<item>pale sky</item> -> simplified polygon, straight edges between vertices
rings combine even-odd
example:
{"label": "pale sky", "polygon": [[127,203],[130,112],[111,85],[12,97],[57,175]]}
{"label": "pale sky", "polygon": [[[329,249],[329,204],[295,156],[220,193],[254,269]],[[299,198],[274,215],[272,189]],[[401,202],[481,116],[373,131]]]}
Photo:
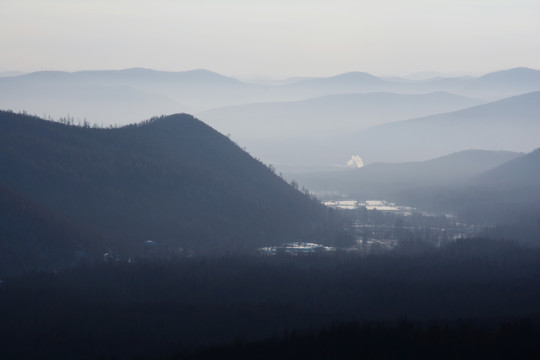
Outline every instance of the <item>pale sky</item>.
{"label": "pale sky", "polygon": [[204,68],[228,75],[263,75],[275,77],[298,76],[327,76],[350,71],[365,71],[377,75],[403,75],[421,71],[434,71],[450,73],[480,73],[520,66],[540,69],[540,0],[378,0],[374,1],[258,0],[0,0],[0,71],[10,71],[119,69],[137,67],[176,71]]}

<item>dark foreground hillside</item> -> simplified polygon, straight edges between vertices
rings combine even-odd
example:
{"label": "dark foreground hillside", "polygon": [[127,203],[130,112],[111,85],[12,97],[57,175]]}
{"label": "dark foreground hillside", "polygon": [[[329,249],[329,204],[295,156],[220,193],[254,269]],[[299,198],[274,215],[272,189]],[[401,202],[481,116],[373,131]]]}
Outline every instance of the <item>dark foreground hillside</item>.
{"label": "dark foreground hillside", "polygon": [[[19,194],[62,217],[64,222],[88,226],[104,237],[100,250],[121,258],[150,255],[164,256],[206,253],[248,252],[258,247],[290,241],[309,241],[331,242],[340,226],[334,213],[289,185],[263,164],[250,156],[226,137],[189,115],[183,114],[157,118],[142,124],[110,129],[70,126],[10,112],[0,112],[0,182]],[[14,242],[29,241],[22,238],[6,237],[7,246],[15,246]],[[143,245],[146,240],[152,240],[151,246]]]}
{"label": "dark foreground hillside", "polygon": [[[360,328],[342,336],[359,337],[358,343],[365,343],[371,335],[363,333],[363,324],[381,324],[382,328],[373,329],[373,344],[384,344],[385,335],[389,343],[383,349],[371,348],[372,354],[382,354],[394,345],[407,351],[408,341],[435,346],[464,347],[468,350],[480,346],[494,346],[495,339],[502,339],[499,348],[511,339],[520,340],[519,330],[526,336],[538,334],[537,320],[540,313],[540,253],[538,249],[522,248],[513,243],[479,240],[456,241],[439,249],[408,256],[392,253],[385,255],[360,256],[341,254],[328,255],[197,258],[158,262],[119,262],[74,268],[55,273],[31,273],[15,278],[5,278],[0,287],[0,343],[5,358],[62,359],[133,358],[168,358],[175,353],[190,352],[200,346],[209,347],[230,344],[235,340],[260,341],[278,335],[275,346],[280,349],[280,336],[286,333],[302,336],[339,323],[359,322]],[[314,340],[285,337],[285,342],[292,341],[295,351],[314,344]],[[506,335],[503,325],[530,319],[532,328],[511,328]],[[323,343],[317,345],[337,346],[348,339],[325,340],[321,334]],[[396,326],[404,318],[413,324],[401,332]],[[429,330],[429,324],[439,324],[439,333]],[[528,347],[533,340],[522,338]],[[336,336],[333,329],[327,336]],[[473,327],[460,327],[464,323]]]}
{"label": "dark foreground hillside", "polygon": [[540,334],[539,318],[503,322],[493,325],[471,321],[441,322],[434,321],[425,323],[412,322],[404,319],[391,323],[345,323],[326,328],[320,331],[307,334],[286,333],[261,342],[236,342],[232,345],[199,349],[194,352],[180,352],[172,359],[233,359],[237,360],[250,359],[270,360],[277,359],[289,360],[306,359],[330,360],[339,359],[449,359],[536,359],[540,357],[540,345],[536,342]]}
{"label": "dark foreground hillside", "polygon": [[55,213],[41,205],[26,198],[0,182],[0,275],[38,269],[43,270],[51,270],[76,265],[88,259],[94,259],[98,257],[104,244],[101,235],[89,228],[74,223],[70,220]]}

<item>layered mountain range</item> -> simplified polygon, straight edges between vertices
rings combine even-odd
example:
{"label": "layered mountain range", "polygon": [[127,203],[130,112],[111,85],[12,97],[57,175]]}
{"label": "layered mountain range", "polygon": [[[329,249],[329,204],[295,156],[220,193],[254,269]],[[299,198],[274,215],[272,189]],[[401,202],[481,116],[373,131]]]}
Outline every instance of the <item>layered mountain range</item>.
{"label": "layered mountain range", "polygon": [[[47,118],[63,118],[75,123],[87,123],[102,126],[130,124],[161,114],[191,113],[233,139],[256,156],[284,171],[310,167],[314,169],[341,166],[354,154],[364,158],[366,163],[381,161],[410,161],[425,160],[457,151],[475,148],[489,150],[529,151],[540,145],[531,136],[537,129],[529,123],[512,126],[513,121],[524,121],[525,116],[538,116],[536,93],[540,90],[540,70],[517,68],[490,73],[480,77],[437,77],[420,80],[392,77],[380,77],[360,72],[351,72],[323,78],[294,78],[272,83],[259,83],[243,81],[205,70],[166,72],[136,68],[123,70],[66,72],[47,71],[0,78],[0,108],[26,112]],[[449,136],[441,144],[438,134],[449,131]],[[403,149],[412,142],[415,149]],[[489,116],[493,124],[485,125]],[[478,125],[478,117],[482,118],[482,124]],[[465,123],[463,131],[456,131]],[[397,151],[388,152],[388,146]],[[529,111],[527,115],[521,109]]]}

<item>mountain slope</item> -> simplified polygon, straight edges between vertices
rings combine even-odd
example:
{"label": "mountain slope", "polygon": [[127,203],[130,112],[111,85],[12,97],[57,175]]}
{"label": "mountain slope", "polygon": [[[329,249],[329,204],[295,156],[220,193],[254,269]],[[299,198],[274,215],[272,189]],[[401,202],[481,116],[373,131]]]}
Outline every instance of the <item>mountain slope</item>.
{"label": "mountain slope", "polygon": [[356,196],[364,199],[379,198],[393,201],[395,194],[400,192],[437,186],[446,186],[460,184],[468,179],[516,158],[522,154],[503,151],[497,151],[467,150],[426,161],[401,163],[378,163],[370,164],[358,169],[354,169],[322,173],[314,173],[294,174],[295,179],[312,191],[323,193],[339,193],[351,196]]}
{"label": "mountain slope", "polygon": [[540,145],[540,140],[537,135],[540,131],[540,92],[534,92],[523,95],[513,97],[459,111],[381,125],[364,131],[342,142],[347,145],[342,147],[343,156],[357,154],[369,162],[385,161],[392,162],[425,160],[446,154],[473,148],[489,150],[506,150],[524,152],[530,151]]}
{"label": "mountain slope", "polygon": [[462,182],[448,183],[441,183],[428,188],[407,189],[395,194],[395,199],[403,203],[439,212],[450,212],[458,215],[461,221],[492,226],[498,225],[487,232],[490,237],[525,241],[534,244],[539,245],[540,217],[540,184],[538,180],[540,176],[540,148],[530,153],[522,155],[473,176],[463,176]]}
{"label": "mountain slope", "polygon": [[416,83],[417,87],[424,87],[432,89],[441,89],[458,94],[482,99],[492,101],[536,91],[540,91],[540,70],[521,67],[492,72],[479,77],[458,77],[434,79]]}
{"label": "mountain slope", "polygon": [[341,134],[346,134],[391,121],[401,120],[461,109],[479,104],[477,100],[447,93],[437,93],[414,95],[387,93],[367,93],[365,94],[346,94],[330,95],[301,101],[285,102],[258,103],[221,108],[208,111],[198,114],[200,118],[223,133],[229,133],[240,142],[248,145],[250,149],[256,149],[256,141],[261,139],[306,138],[322,139]]}
{"label": "mountain slope", "polygon": [[524,190],[530,188],[534,188],[540,191],[540,148],[532,152],[496,167],[477,176],[470,182],[473,184],[482,184],[494,188],[504,190]]}
{"label": "mountain slope", "polygon": [[117,240],[109,245],[121,254],[141,254],[143,240],[156,241],[165,254],[180,248],[191,251],[214,253],[246,251],[265,245],[289,241],[315,239],[326,241],[331,240],[332,224],[326,220],[333,215],[320,204],[297,191],[275,175],[265,166],[234,145],[230,140],[191,116],[183,114],[159,118],[141,125],[110,129],[97,129],[68,126],[31,117],[5,112],[0,112],[0,161],[2,165],[0,180],[17,191],[59,213],[105,232]]}
{"label": "mountain slope", "polygon": [[522,67],[514,68],[490,73],[480,77],[475,80],[476,84],[488,86],[506,87],[515,88],[530,89],[529,91],[536,89],[537,91],[540,86],[540,70],[538,70]]}
{"label": "mountain slope", "polygon": [[82,261],[91,261],[103,253],[98,251],[100,246],[103,246],[103,238],[95,232],[55,213],[38,203],[31,201],[4,184],[0,183],[0,275],[14,274],[28,270],[52,270],[76,264]]}

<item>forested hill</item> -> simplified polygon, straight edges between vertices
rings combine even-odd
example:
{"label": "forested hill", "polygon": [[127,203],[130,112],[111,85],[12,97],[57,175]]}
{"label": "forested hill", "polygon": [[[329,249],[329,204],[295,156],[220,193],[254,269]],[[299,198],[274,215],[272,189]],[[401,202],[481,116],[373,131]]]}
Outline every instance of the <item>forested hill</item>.
{"label": "forested hill", "polygon": [[0,276],[18,273],[27,270],[53,270],[78,264],[84,261],[95,259],[102,253],[100,247],[104,247],[102,235],[65,218],[41,205],[26,198],[4,184],[0,183]]}
{"label": "forested hill", "polygon": [[265,245],[289,241],[314,240],[330,243],[337,227],[334,214],[314,200],[294,189],[264,165],[239,148],[229,139],[190,115],[181,114],[153,119],[142,124],[109,129],[70,126],[33,117],[9,112],[0,112],[0,181],[19,193],[66,217],[100,231],[111,239],[108,249],[123,255],[149,252],[142,244],[149,239],[159,246],[151,251],[169,254],[173,251],[217,253],[246,251]]}

